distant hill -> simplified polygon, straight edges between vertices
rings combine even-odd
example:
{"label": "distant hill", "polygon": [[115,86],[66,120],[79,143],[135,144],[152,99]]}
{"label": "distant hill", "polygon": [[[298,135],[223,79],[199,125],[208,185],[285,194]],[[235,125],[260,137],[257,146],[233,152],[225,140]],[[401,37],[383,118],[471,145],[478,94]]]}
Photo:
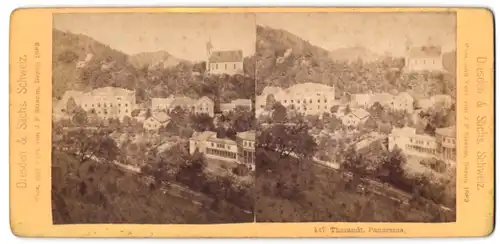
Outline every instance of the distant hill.
{"label": "distant hill", "polygon": [[347,48],[341,48],[334,50],[330,52],[330,56],[333,60],[338,61],[354,62],[358,60],[359,59],[363,60],[365,62],[372,62],[377,60],[383,57],[383,56],[371,51],[364,47],[351,47]]}
{"label": "distant hill", "polygon": [[186,61],[178,58],[165,51],[159,51],[155,52],[145,52],[136,54],[129,57],[129,62],[137,69],[145,67],[154,68],[165,68],[172,67],[177,65],[181,62],[186,62]]}
{"label": "distant hill", "polygon": [[129,56],[87,36],[53,29],[53,60],[52,64],[53,72],[53,96],[57,98],[63,95],[66,90],[87,90],[98,87],[109,86],[113,86],[131,89],[136,87],[138,79],[137,70],[127,61]]}

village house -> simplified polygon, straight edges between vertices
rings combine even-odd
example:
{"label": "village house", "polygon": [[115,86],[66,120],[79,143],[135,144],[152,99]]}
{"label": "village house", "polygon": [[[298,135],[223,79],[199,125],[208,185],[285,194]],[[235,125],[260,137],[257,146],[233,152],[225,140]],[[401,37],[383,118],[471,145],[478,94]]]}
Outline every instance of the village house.
{"label": "village house", "polygon": [[452,127],[440,128],[436,129],[435,134],[436,132],[436,136],[438,152],[440,155],[442,159],[455,162],[456,160],[456,127],[454,126],[450,126]]}
{"label": "village house", "polygon": [[237,133],[235,141],[228,139],[217,138],[216,132],[208,131],[203,132],[198,132],[194,134],[190,140],[189,145],[191,155],[197,151],[204,154],[208,158],[239,163],[247,165],[250,169],[254,169],[255,157],[255,131],[249,131]]}
{"label": "village house", "polygon": [[250,169],[255,170],[255,147],[256,135],[255,131],[247,131],[243,132],[237,133],[236,137],[236,141],[238,148],[238,161],[248,166],[249,166]]}
{"label": "village house", "polygon": [[434,157],[437,153],[438,145],[435,137],[416,133],[416,128],[405,127],[403,128],[394,128],[389,136],[389,150],[393,150],[396,146],[402,150],[405,155],[415,156],[419,157],[428,158]]}
{"label": "village house", "polygon": [[443,94],[439,94],[437,95],[431,96],[430,98],[426,98],[420,99],[416,102],[416,107],[422,109],[427,110],[432,108],[436,108],[449,109],[453,106],[454,101],[452,97],[449,95]]}
{"label": "village house", "polygon": [[157,132],[162,126],[166,126],[169,122],[170,121],[170,117],[164,112],[153,112],[151,117],[150,117],[144,121],[143,126],[146,131],[155,131]]}
{"label": "village house", "polygon": [[353,109],[349,112],[345,113],[345,108],[341,109],[339,109],[339,110],[336,114],[336,116],[341,120],[343,125],[347,127],[357,127],[362,124],[366,123],[370,118],[370,115],[366,110],[362,109]]}
{"label": "village house", "polygon": [[185,111],[189,113],[202,114],[202,113],[207,114],[211,117],[215,116],[214,115],[214,104],[213,100],[205,96],[198,99],[193,99],[188,97],[182,96],[174,96],[172,95],[167,98],[152,98],[151,103],[151,107],[154,111],[158,110],[162,110],[170,112],[177,107],[181,108]]}
{"label": "village house", "polygon": [[306,82],[308,83],[304,83],[296,84],[286,89],[282,89],[273,87],[267,88],[267,87],[263,90],[262,94],[256,97],[256,110],[258,110],[257,115],[262,112],[266,105],[268,95],[273,95],[274,99],[279,102],[288,109],[292,109],[301,114],[306,115],[321,115],[326,112],[329,113],[332,106],[336,104],[335,99],[335,87],[317,83]]}
{"label": "village house", "polygon": [[207,51],[207,56],[206,67],[208,74],[226,74],[231,75],[238,74],[243,72],[243,54],[242,50],[213,51],[213,46],[209,40],[206,47]]}
{"label": "village house", "polygon": [[350,104],[354,107],[358,107],[362,108],[367,109],[371,108],[375,103],[378,103],[385,108],[392,111],[404,111],[408,113],[413,112],[414,101],[413,97],[409,94],[405,92],[402,92],[396,95],[392,95],[388,93],[375,93],[355,94],[351,95],[351,102]]}
{"label": "village house", "polygon": [[220,108],[221,112],[227,113],[231,111],[233,111],[238,107],[239,107],[251,110],[250,109],[252,108],[252,101],[249,99],[237,99],[233,100],[229,103],[222,103],[220,104]]}
{"label": "village house", "polygon": [[408,72],[435,71],[444,71],[443,62],[443,53],[441,47],[435,46],[423,46],[419,47],[407,47],[407,55],[405,59],[405,70]]}

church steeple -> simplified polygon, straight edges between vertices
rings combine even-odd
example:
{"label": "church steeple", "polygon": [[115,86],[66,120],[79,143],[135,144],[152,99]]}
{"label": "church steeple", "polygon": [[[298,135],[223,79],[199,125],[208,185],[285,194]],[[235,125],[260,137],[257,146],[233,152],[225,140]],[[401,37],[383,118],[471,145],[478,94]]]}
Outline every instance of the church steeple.
{"label": "church steeple", "polygon": [[209,57],[213,54],[212,53],[213,46],[211,42],[211,37],[209,37],[209,39],[206,45],[207,57],[207,58],[211,58]]}

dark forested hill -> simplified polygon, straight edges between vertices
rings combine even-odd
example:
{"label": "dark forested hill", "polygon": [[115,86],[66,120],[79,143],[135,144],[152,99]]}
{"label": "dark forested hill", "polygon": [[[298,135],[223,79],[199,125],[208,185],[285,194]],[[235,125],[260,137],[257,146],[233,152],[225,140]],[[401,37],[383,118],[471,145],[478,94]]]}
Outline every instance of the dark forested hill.
{"label": "dark forested hill", "polygon": [[79,90],[84,90],[98,87],[109,86],[121,87],[130,89],[135,87],[138,80],[136,69],[127,62],[128,57],[127,55],[95,40],[87,36],[65,32],[54,29],[53,32],[53,96],[57,98],[62,95],[65,91],[70,89]]}

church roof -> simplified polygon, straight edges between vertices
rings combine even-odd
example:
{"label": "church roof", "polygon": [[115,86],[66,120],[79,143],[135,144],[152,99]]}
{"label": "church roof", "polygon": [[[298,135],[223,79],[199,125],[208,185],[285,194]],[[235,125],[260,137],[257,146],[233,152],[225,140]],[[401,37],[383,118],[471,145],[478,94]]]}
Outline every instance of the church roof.
{"label": "church roof", "polygon": [[241,62],[243,59],[243,55],[242,50],[233,50],[229,51],[214,51],[210,57],[208,61],[212,63],[229,62]]}
{"label": "church roof", "polygon": [[423,46],[419,47],[415,47],[410,50],[409,55],[412,58],[418,58],[433,57],[437,57],[441,56],[442,52],[441,47],[435,46]]}

